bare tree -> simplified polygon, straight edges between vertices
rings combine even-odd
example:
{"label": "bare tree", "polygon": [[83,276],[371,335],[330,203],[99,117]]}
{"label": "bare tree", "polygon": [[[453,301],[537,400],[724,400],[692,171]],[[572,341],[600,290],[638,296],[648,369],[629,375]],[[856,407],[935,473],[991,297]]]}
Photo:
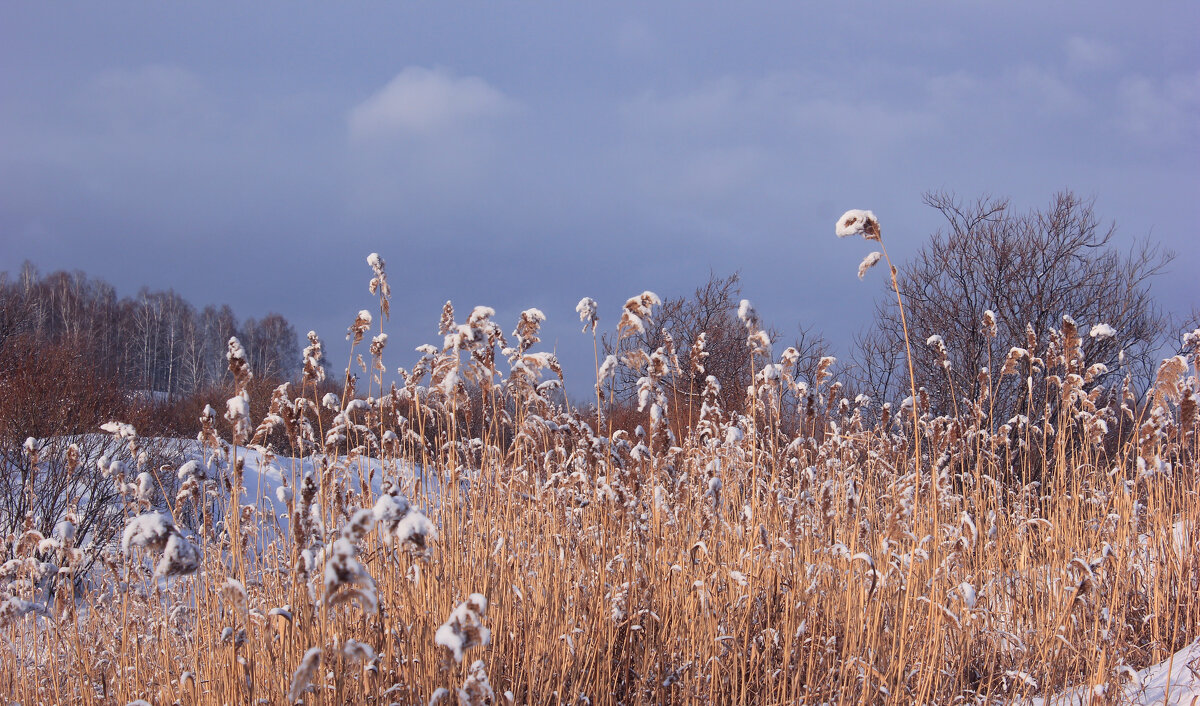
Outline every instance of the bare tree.
{"label": "bare tree", "polygon": [[299,367],[300,357],[296,333],[291,324],[279,313],[270,313],[260,320],[248,319],[242,324],[239,335],[257,375],[269,379],[287,378]]}
{"label": "bare tree", "polygon": [[[107,435],[95,433],[101,423],[119,417],[137,421],[138,410],[133,408],[114,381],[101,374],[82,343],[66,341],[55,344],[40,342],[30,333],[9,338],[0,349],[0,533],[16,532],[28,520],[45,535],[49,535],[57,522],[73,507],[79,519],[80,536],[102,544],[112,539],[123,521],[120,504],[115,504],[116,490],[112,479],[101,475],[95,460],[105,453],[116,459],[120,447]],[[79,455],[72,460],[67,450],[69,444],[76,443]],[[148,449],[156,462],[163,460],[155,449]]]}
{"label": "bare tree", "polygon": [[0,274],[0,347],[11,337],[17,335],[27,326],[31,318],[28,308],[28,302],[18,281],[11,281],[8,273],[4,272]]}
{"label": "bare tree", "polygon": [[0,273],[0,347],[13,336],[42,345],[70,344],[84,350],[99,376],[116,381],[129,393],[157,392],[173,396],[188,395],[224,381],[227,367],[224,360],[225,344],[232,335],[244,336],[260,374],[271,379],[292,376],[299,365],[299,345],[293,328],[280,314],[269,314],[261,320],[248,319],[242,327],[229,306],[210,306],[199,312],[176,292],[141,289],[134,298],[118,299],[112,285],[81,272],[54,272],[43,277],[28,261],[17,274]]}
{"label": "bare tree", "polygon": [[[720,405],[725,411],[743,411],[752,371],[752,353],[747,341],[747,329],[737,315],[741,293],[739,273],[722,276],[710,273],[708,280],[697,288],[690,297],[679,297],[665,300],[655,315],[654,325],[639,333],[620,341],[606,334],[603,341],[604,352],[620,357],[634,348],[650,352],[666,345],[668,335],[680,365],[663,382],[668,390],[667,398],[685,421],[693,407],[698,407],[708,376],[716,377],[720,384]],[[824,336],[809,327],[800,325],[792,345],[799,353],[795,371],[799,379],[810,380],[814,378],[821,359],[829,354],[829,345]],[[628,402],[636,397],[639,374],[623,365],[617,372],[613,385],[613,396],[617,402]],[[780,331],[768,326],[766,331],[772,342],[782,339]],[[702,358],[693,359],[701,333],[704,337]],[[758,360],[756,366],[777,361]]]}
{"label": "bare tree", "polygon": [[[665,381],[670,390],[669,397],[679,409],[698,399],[704,388],[705,376],[712,375],[722,383],[722,404],[725,409],[740,409],[745,401],[741,398],[750,379],[750,353],[746,345],[746,332],[736,315],[740,293],[740,275],[736,273],[722,277],[710,272],[709,279],[695,290],[691,297],[679,297],[665,300],[655,313],[654,323],[641,332],[619,341],[613,336],[606,334],[603,339],[603,353],[615,355],[619,358],[632,349],[653,351],[664,345],[669,335],[680,362],[679,370]],[[636,397],[638,373],[622,365],[613,382],[613,398],[619,402],[627,402]],[[689,364],[689,355],[701,333],[705,334],[703,373]]]}
{"label": "bare tree", "polygon": [[[948,229],[938,232],[900,271],[899,285],[908,311],[917,385],[927,387],[934,412],[949,412],[957,401],[979,398],[982,368],[999,368],[1012,348],[1027,346],[1027,325],[1036,340],[1045,342],[1052,330],[1063,327],[1063,316],[1072,316],[1083,330],[1083,353],[1088,363],[1103,363],[1108,371],[1090,384],[1108,385],[1128,374],[1144,380],[1154,369],[1152,358],[1164,334],[1165,320],[1151,296],[1149,283],[1172,260],[1172,254],[1145,240],[1124,254],[1111,246],[1116,227],[1100,224],[1091,202],[1064,191],[1055,195],[1045,209],[1019,213],[1005,200],[985,197],[969,204],[948,193],[927,193],[924,201],[944,216]],[[907,392],[903,337],[893,300],[882,296],[876,308],[876,326],[856,339],[855,383],[878,400],[892,400]],[[1019,394],[1015,379],[995,390],[997,415],[1013,409]],[[1112,335],[1087,336],[1092,325],[1111,325]],[[926,340],[935,335],[945,342],[946,358]],[[995,337],[984,324],[984,312],[995,312]]]}
{"label": "bare tree", "polygon": [[1193,306],[1189,313],[1176,316],[1168,328],[1173,334],[1170,350],[1177,355],[1185,354],[1189,349],[1184,340],[1187,335],[1200,330],[1200,306]]}
{"label": "bare tree", "polygon": [[[795,379],[810,383],[814,383],[819,376],[818,370],[822,367],[821,361],[831,355],[832,349],[830,344],[824,335],[809,325],[800,324],[797,328],[797,335],[792,339],[791,347],[795,349],[798,355],[794,371]],[[826,366],[826,371],[831,373],[834,366]]]}
{"label": "bare tree", "polygon": [[204,385],[217,385],[227,377],[227,367],[224,363],[225,346],[231,336],[236,335],[238,327],[236,318],[228,304],[218,307],[209,305],[202,311],[198,325],[198,334],[207,347],[207,352],[204,376]]}

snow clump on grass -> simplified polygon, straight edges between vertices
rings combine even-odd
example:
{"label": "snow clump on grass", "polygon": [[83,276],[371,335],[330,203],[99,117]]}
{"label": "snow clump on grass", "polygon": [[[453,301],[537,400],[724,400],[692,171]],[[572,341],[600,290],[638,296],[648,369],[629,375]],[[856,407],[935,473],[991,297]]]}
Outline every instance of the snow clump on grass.
{"label": "snow clump on grass", "polygon": [[385,544],[389,546],[402,546],[407,543],[419,549],[425,549],[427,541],[437,539],[437,532],[432,522],[422,513],[414,508],[403,495],[396,493],[386,493],[380,496],[373,509],[374,516]]}
{"label": "snow clump on grass", "polygon": [[457,695],[460,703],[472,706],[481,706],[494,703],[495,695],[487,674],[485,662],[477,659],[470,667],[462,686],[458,691]]}
{"label": "snow clump on grass", "polygon": [[835,232],[838,237],[846,237],[861,234],[867,239],[880,239],[880,229],[878,221],[873,213],[869,210],[853,209],[844,213],[837,222]]}
{"label": "snow clump on grass", "polygon": [[317,647],[312,647],[305,652],[300,664],[294,672],[288,696],[288,702],[294,704],[300,701],[303,695],[308,689],[320,666],[323,650]]}
{"label": "snow clump on grass", "polygon": [[378,599],[375,581],[358,558],[359,550],[356,543],[374,526],[375,516],[371,510],[360,509],[355,512],[348,523],[342,528],[340,537],[334,541],[325,562],[323,599],[330,605],[336,605],[357,599],[364,612],[375,614],[378,610]]}
{"label": "snow clump on grass", "polygon": [[129,554],[132,547],[137,546],[153,551],[161,551],[162,555],[155,569],[155,576],[166,578],[193,573],[199,567],[200,557],[199,553],[179,531],[169,517],[159,512],[149,512],[129,519],[123,532],[121,545],[124,553]]}
{"label": "snow clump on grass", "polygon": [[858,278],[861,280],[865,278],[865,274],[879,262],[882,257],[882,253],[879,251],[873,251],[866,256],[860,263],[857,270]]}
{"label": "snow clump on grass", "polygon": [[645,332],[647,324],[652,323],[652,317],[653,307],[663,304],[661,298],[653,292],[648,290],[627,300],[623,307],[622,316],[618,324],[618,337],[622,339],[628,336]]}
{"label": "snow clump on grass", "polygon": [[576,307],[576,311],[579,315],[580,321],[584,324],[583,331],[586,332],[589,327],[595,332],[599,319],[597,312],[598,306],[595,300],[589,297],[584,297],[578,303]]}
{"label": "snow clump on grass", "polygon": [[477,593],[472,593],[465,602],[458,605],[443,625],[439,627],[435,635],[436,644],[444,646],[452,652],[456,662],[462,663],[464,651],[475,646],[487,646],[490,642],[490,630],[482,625],[482,618],[486,613],[488,602],[484,595]]}

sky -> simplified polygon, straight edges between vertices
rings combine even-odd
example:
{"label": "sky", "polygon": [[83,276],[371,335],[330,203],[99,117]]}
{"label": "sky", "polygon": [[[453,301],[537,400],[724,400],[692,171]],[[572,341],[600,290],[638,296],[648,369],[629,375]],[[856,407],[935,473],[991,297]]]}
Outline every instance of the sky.
{"label": "sky", "polygon": [[1095,199],[1096,213],[1118,225],[1119,248],[1150,236],[1177,253],[1173,265],[1153,286],[1164,306],[1183,313],[1200,304],[1200,41],[1200,4],[1193,2],[625,3],[505,3],[123,2],[7,4],[0,12],[0,271],[14,271],[28,258],[44,271],[81,269],[131,295],[141,287],[176,290],[195,304],[230,303],[241,318],[279,311],[302,333],[314,328],[337,358],[356,311],[372,307],[366,256],[376,251],[386,260],[393,290],[388,365],[412,365],[421,343],[436,343],[441,304],[452,299],[463,318],[475,305],[492,306],[507,331],[529,306],[547,314],[543,342],[565,362],[570,390],[587,390],[593,379],[591,337],[581,333],[574,306],[585,295],[599,301],[602,331],[614,329],[624,300],[649,288],[664,298],[688,294],[710,276],[740,272],[745,295],[787,340],[802,324],[825,334],[840,357],[850,356],[852,334],[871,325],[872,301],[888,293],[882,268],[860,281],[854,273],[869,244],[834,238],[834,220],[848,208],[872,208],[898,265],[942,225],[920,197],[929,190],[1009,197],[1020,211],[1044,206],[1062,188]]}

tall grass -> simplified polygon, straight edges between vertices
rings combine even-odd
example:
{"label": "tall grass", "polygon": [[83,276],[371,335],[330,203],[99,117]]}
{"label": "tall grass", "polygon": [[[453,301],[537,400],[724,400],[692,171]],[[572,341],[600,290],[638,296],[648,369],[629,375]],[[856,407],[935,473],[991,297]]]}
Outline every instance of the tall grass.
{"label": "tall grass", "polygon": [[[1026,417],[994,419],[989,397],[960,401],[956,416],[934,416],[919,391],[902,412],[841,398],[829,380],[794,380],[787,351],[777,360],[749,320],[748,343],[761,352],[744,414],[721,410],[710,385],[685,412],[659,385],[682,366],[673,350],[635,351],[622,362],[639,369],[644,431],[612,429],[603,379],[597,381],[598,410],[558,403],[562,371],[553,355],[537,352],[541,311],[525,311],[511,342],[482,306],[459,325],[451,305],[442,314],[443,347],[428,349],[398,385],[382,385],[389,293],[383,261],[372,256],[379,313],[359,312],[348,337],[369,349],[365,386],[347,370],[342,394],[319,395],[321,346],[312,336],[301,385],[277,389],[265,419],[248,419],[249,362],[234,342],[228,359],[239,385],[221,420],[209,409],[198,423],[206,459],[179,470],[181,492],[158,500],[159,517],[136,484],[128,483],[126,548],[91,546],[65,532],[10,537],[0,557],[0,692],[21,703],[368,703],[892,703],[1009,702],[1089,684],[1096,704],[1116,701],[1131,671],[1163,659],[1200,635],[1200,501],[1197,497],[1197,350],[1166,362],[1148,403],[1090,390],[1093,371],[1075,355],[1079,334],[1067,325],[1040,349],[1021,351],[984,388],[1029,379]],[[289,509],[284,529],[268,497],[241,501],[245,451],[281,431],[288,447],[273,449],[288,485],[275,500]],[[625,305],[622,333],[652,325],[654,295],[645,293]],[[99,559],[87,577],[71,575],[87,556]],[[595,308],[582,307],[585,325],[594,325]],[[322,406],[338,413],[322,424]],[[783,402],[804,399],[799,413]],[[424,483],[405,470],[423,468]],[[297,456],[316,469],[307,477]]]}

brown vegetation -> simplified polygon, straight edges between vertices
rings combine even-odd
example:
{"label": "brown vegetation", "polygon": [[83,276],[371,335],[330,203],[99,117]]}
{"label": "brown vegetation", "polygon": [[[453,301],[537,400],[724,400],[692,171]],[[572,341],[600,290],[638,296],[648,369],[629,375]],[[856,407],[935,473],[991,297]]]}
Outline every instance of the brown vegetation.
{"label": "brown vegetation", "polygon": [[[1149,398],[1136,399],[1127,383],[1104,395],[1073,323],[1060,317],[1011,364],[979,374],[975,395],[948,413],[932,407],[928,391],[912,401],[916,413],[847,399],[820,363],[807,381],[797,374],[798,351],[775,357],[753,311],[742,306],[739,340],[751,350],[740,401],[730,402],[715,378],[687,384],[702,404],[679,405],[686,377],[664,342],[645,343],[653,314],[646,297],[630,299],[617,345],[632,376],[644,432],[612,431],[557,401],[561,376],[555,356],[537,351],[541,312],[525,311],[510,344],[482,307],[461,323],[448,305],[441,322],[442,346],[429,348],[398,385],[383,385],[387,291],[382,261],[372,256],[380,314],[360,313],[351,331],[371,352],[373,374],[355,389],[326,395],[317,341],[306,352],[303,380],[276,388],[262,416],[240,344],[228,346],[236,390],[228,404],[199,418],[206,463],[180,468],[180,490],[160,498],[161,517],[138,489],[121,488],[118,507],[130,518],[123,549],[50,536],[30,527],[3,544],[0,690],[23,702],[125,703],[139,697],[157,703],[510,703],[940,703],[1017,701],[1084,683],[1115,699],[1131,670],[1159,660],[1200,635],[1200,502],[1196,487],[1199,331],[1161,368]],[[287,492],[245,504],[242,493],[247,448],[269,461],[277,450]],[[996,416],[994,398],[1011,384],[1035,415]],[[90,555],[98,560],[79,595],[62,580]]]}

